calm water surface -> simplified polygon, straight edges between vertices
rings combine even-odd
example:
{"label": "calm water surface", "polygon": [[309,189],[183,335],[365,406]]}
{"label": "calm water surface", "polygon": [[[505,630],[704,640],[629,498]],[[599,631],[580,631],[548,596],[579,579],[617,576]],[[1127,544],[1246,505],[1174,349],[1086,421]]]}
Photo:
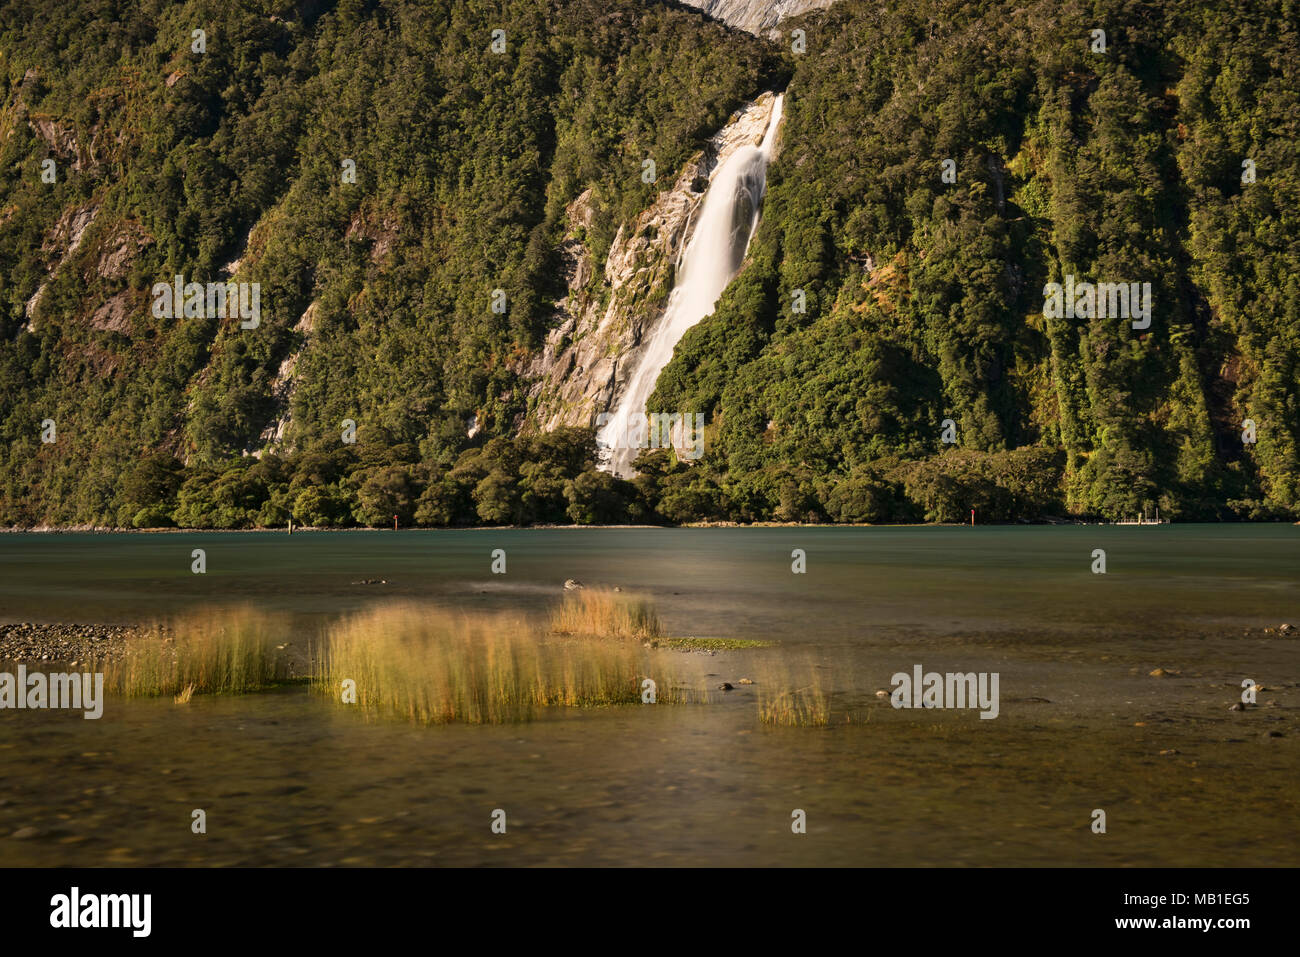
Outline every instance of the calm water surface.
{"label": "calm water surface", "polygon": [[[1296,865],[1300,641],[1263,633],[1284,621],[1300,626],[1300,527],[1239,525],[1135,527],[588,529],[362,532],[0,535],[0,620],[139,622],[215,602],[243,602],[292,614],[303,637],[331,618],[392,597],[429,599],[455,608],[544,612],[568,577],[650,593],[669,634],[768,639],[772,649],[666,655],[701,689],[785,662],[816,670],[839,699],[863,706],[866,722],[827,729],[768,729],[757,723],[754,686],[712,694],[709,704],[567,713],[517,727],[418,727],[366,720],[295,689],[237,698],[196,697],[192,703],[110,700],[99,722],[55,712],[0,711],[0,864],[437,864],[1012,865]],[[990,722],[973,711],[895,711],[873,695],[918,662],[927,670],[999,672],[1002,714]],[[1266,686],[1256,710],[1228,712],[1247,676]],[[190,833],[191,809],[207,810],[208,834]],[[508,811],[507,835],[489,832],[492,809]],[[491,575],[491,551],[505,548],[509,574]],[[191,549],[207,551],[207,575],[191,574]],[[790,833],[792,809],[807,811],[808,834]],[[1092,809],[1107,810],[1108,834],[1090,832]],[[807,552],[807,574],[791,574],[792,549]],[[1095,548],[1106,550],[1107,575],[1091,573]]]}

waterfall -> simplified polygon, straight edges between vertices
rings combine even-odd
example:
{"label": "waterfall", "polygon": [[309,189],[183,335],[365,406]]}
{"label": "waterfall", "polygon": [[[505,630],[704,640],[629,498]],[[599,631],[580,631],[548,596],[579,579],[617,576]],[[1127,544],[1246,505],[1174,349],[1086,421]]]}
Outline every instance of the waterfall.
{"label": "waterfall", "polygon": [[[715,304],[740,267],[757,224],[765,190],[767,166],[771,158],[782,113],[783,95],[776,95],[761,146],[741,146],[716,169],[705,192],[695,229],[683,252],[673,288],[663,314],[642,351],[621,398],[597,435],[603,469],[624,477],[633,474],[632,463],[642,450],[635,438],[646,435],[641,417],[659,376],[685,332],[714,311]],[[661,410],[685,415],[696,410]]]}

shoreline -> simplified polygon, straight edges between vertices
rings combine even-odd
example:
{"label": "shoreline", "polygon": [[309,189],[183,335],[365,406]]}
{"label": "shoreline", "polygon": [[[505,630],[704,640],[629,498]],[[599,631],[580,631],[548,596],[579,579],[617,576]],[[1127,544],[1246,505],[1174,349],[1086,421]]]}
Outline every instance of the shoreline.
{"label": "shoreline", "polygon": [[93,656],[99,664],[122,659],[127,640],[146,634],[148,627],[138,624],[43,622],[22,621],[0,624],[0,662],[31,663],[69,663],[75,667]]}
{"label": "shoreline", "polygon": [[[105,526],[41,526],[0,528],[0,534],[107,534],[151,535],[157,534],[220,533],[245,534],[254,533],[294,534],[298,533],[421,532],[531,530],[644,529],[668,530],[694,528],[797,528],[808,529],[831,528],[964,528],[1059,527],[1063,526],[1118,527],[1133,523],[1080,519],[1005,522],[965,523],[817,523],[768,521],[747,523],[731,522],[695,522],[676,525],[636,524],[555,524],[468,526],[405,526],[395,529],[386,527],[330,526],[296,526],[292,533],[283,528],[244,528],[178,527],[132,528]],[[1300,527],[1300,523],[1282,519],[1269,521],[1165,522],[1164,525],[1247,526],[1288,525]]]}

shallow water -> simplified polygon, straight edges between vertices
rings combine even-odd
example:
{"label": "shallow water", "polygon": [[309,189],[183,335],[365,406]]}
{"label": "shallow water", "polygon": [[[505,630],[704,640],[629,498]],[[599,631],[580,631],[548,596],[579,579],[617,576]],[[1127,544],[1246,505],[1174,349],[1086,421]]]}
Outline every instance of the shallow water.
{"label": "shallow water", "polygon": [[[133,622],[215,601],[245,601],[294,614],[304,635],[330,617],[391,597],[433,599],[453,607],[542,611],[568,578],[650,592],[670,634],[770,639],[774,648],[705,654],[659,651],[703,689],[783,663],[813,668],[839,701],[859,707],[859,723],[829,728],[766,729],[757,722],[755,685],[710,694],[709,703],[565,713],[516,727],[419,727],[366,719],[297,689],[237,698],[197,697],[190,703],[110,700],[99,722],[64,713],[0,711],[0,864],[646,864],[1296,865],[1300,640],[1263,633],[1285,620],[1300,626],[1300,527],[1239,525],[1135,527],[603,529],[0,536],[0,619]],[[928,671],[998,671],[1001,715],[981,721],[976,711],[896,711],[872,693],[919,662]],[[1244,677],[1266,686],[1257,709],[1229,713]],[[490,575],[492,549],[507,550],[507,575]],[[191,549],[207,550],[207,575],[190,573]],[[208,834],[190,833],[191,809],[207,811]],[[791,549],[807,551],[807,574],[791,574]],[[1091,574],[1093,548],[1106,549],[1107,575]],[[807,812],[807,834],[791,834],[791,810]],[[1107,834],[1090,832],[1093,808],[1107,811]],[[507,834],[490,832],[493,809],[507,811]],[[351,585],[361,578],[387,578],[389,585]]]}

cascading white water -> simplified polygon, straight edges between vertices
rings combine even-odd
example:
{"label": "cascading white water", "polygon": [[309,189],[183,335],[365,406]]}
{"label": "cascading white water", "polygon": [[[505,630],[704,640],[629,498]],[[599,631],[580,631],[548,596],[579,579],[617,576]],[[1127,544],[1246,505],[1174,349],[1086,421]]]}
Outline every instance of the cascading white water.
{"label": "cascading white water", "polygon": [[714,173],[705,194],[694,233],[684,251],[674,287],[662,317],[642,353],[615,410],[598,433],[597,442],[603,460],[600,467],[624,478],[632,473],[631,463],[643,450],[627,437],[645,433],[633,420],[646,411],[646,404],[659,376],[685,332],[712,312],[719,298],[740,267],[758,221],[766,183],[766,175],[782,113],[783,95],[776,95],[762,144],[739,147]]}

